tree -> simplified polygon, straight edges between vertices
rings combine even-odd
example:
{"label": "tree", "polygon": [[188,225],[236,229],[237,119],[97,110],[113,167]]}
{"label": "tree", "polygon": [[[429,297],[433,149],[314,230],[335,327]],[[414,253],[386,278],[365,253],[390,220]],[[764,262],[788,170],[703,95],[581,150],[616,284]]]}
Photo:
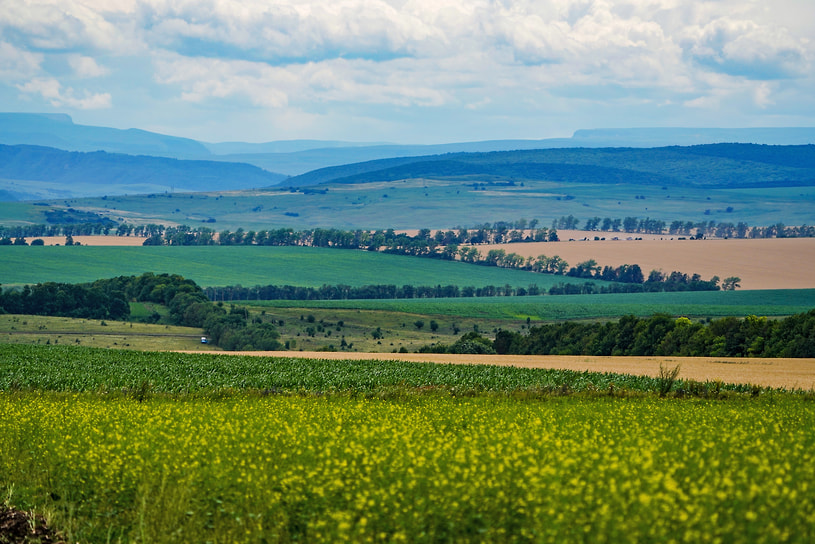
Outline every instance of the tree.
{"label": "tree", "polygon": [[740,287],[741,278],[733,276],[725,278],[722,282],[722,290],[727,291],[734,290]]}

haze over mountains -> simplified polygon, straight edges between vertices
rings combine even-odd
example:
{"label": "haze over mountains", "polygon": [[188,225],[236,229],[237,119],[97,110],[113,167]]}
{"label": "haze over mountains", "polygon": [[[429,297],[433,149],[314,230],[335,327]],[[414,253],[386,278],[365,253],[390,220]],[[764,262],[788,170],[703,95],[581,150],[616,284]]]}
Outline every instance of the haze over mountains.
{"label": "haze over mountains", "polygon": [[[0,155],[0,200],[22,200],[174,191],[221,191],[273,186],[277,184],[300,186],[332,181],[355,182],[395,179],[406,176],[440,175],[455,176],[480,175],[510,177],[539,176],[615,179],[625,178],[629,182],[666,183],[703,174],[701,164],[711,165],[711,154],[730,164],[718,176],[732,176],[738,160],[756,162],[746,148],[696,152],[696,158],[681,150],[656,154],[633,150],[601,153],[596,148],[646,148],[732,142],[780,145],[815,144],[815,128],[694,129],[690,128],[647,128],[578,130],[571,138],[535,140],[503,140],[425,145],[308,140],[277,141],[262,143],[227,142],[209,143],[133,129],[124,130],[75,124],[67,114],[0,113]],[[751,182],[786,181],[794,185],[812,181],[811,149],[795,159],[805,164],[790,164],[783,153],[765,154]],[[489,152],[527,151],[521,154],[489,155]],[[696,162],[696,169],[686,167],[691,159]],[[708,158],[697,160],[707,152]],[[718,179],[715,171],[710,179]]]}

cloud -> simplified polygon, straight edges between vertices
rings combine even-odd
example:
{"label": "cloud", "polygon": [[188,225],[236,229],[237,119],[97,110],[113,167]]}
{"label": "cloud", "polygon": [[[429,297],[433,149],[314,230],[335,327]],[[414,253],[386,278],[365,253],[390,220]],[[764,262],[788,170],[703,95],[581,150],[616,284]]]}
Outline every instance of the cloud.
{"label": "cloud", "polygon": [[52,106],[59,107],[65,106],[81,110],[110,108],[112,104],[111,95],[107,93],[92,94],[85,91],[82,98],[75,97],[74,91],[71,87],[63,89],[61,84],[55,79],[51,78],[36,78],[24,84],[20,84],[16,86],[22,92],[28,94],[38,94],[48,101]]}
{"label": "cloud", "polygon": [[0,41],[0,77],[11,81],[29,78],[38,73],[44,58],[42,54],[25,51],[18,48],[6,42]]}
{"label": "cloud", "polygon": [[[257,120],[262,109],[281,117],[283,110],[296,110],[300,120],[348,125],[349,118],[364,119],[365,126],[391,127],[412,122],[464,127],[461,121],[531,127],[534,118],[586,118],[593,124],[624,125],[634,112],[647,122],[666,111],[713,112],[715,108],[742,107],[745,115],[769,116],[792,103],[811,104],[806,89],[813,85],[815,1],[809,0],[775,0],[772,5],[751,0],[385,0],[0,0],[0,92],[43,97],[56,107],[112,107],[111,93],[116,95],[117,113],[126,107],[164,115],[149,122],[167,124],[183,108],[184,124],[205,108],[213,115],[233,115],[243,107],[252,112],[243,118]],[[83,91],[88,79],[103,77],[107,93]]]}
{"label": "cloud", "polygon": [[728,17],[721,17],[701,27],[688,29],[690,36],[683,45],[688,57],[701,65],[730,75],[741,76],[757,80],[767,80],[797,77],[807,74],[811,66],[807,49],[807,40],[803,38],[796,38],[784,29],[764,26],[748,20],[735,20]]}
{"label": "cloud", "polygon": [[398,106],[439,105],[448,101],[447,94],[432,85],[434,69],[426,69],[429,80],[424,80],[415,72],[415,63],[397,60],[381,63],[358,59],[335,59],[323,62],[274,66],[259,62],[184,57],[177,55],[163,55],[156,59],[156,79],[160,84],[180,86],[182,99],[192,102],[202,102],[208,99],[247,99],[256,107],[282,108],[294,104],[337,102],[356,102],[372,104],[389,104]]}
{"label": "cloud", "polygon": [[106,68],[98,65],[96,61],[91,57],[79,55],[70,55],[68,58],[68,62],[77,77],[84,78],[91,78],[100,77],[108,74],[109,70]]}

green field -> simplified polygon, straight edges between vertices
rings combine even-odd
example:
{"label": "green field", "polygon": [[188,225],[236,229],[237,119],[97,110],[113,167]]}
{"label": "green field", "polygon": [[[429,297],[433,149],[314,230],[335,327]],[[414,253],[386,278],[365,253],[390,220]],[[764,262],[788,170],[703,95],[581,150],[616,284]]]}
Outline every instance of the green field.
{"label": "green field", "polygon": [[[815,408],[811,393],[774,391],[712,383],[695,385],[699,397],[683,399],[671,391],[662,399],[660,378],[502,367],[441,365],[374,361],[351,362],[110,351],[81,348],[0,345],[0,489],[4,505],[39,514],[69,542],[662,542],[811,542],[815,535]],[[677,382],[672,390],[690,389],[690,383]]]}
{"label": "green field", "polygon": [[762,316],[785,316],[807,311],[815,307],[815,289],[803,290],[725,291],[574,295],[515,297],[496,297],[439,299],[308,301],[255,301],[241,303],[271,311],[275,308],[311,308],[361,310],[379,310],[414,314],[469,318],[520,320],[553,320],[615,318],[624,315],[649,316],[658,313],[667,313],[678,316],[699,317],[712,317],[757,315]]}
{"label": "green field", "polygon": [[[31,247],[5,246],[0,249],[0,281],[3,285],[45,282],[81,283],[124,275],[138,275],[145,272],[178,274],[203,286],[254,285],[286,285],[319,287],[325,284],[358,286],[380,284],[433,286],[437,285],[482,286],[488,285],[522,287],[534,284],[546,289],[560,282],[583,283],[580,279],[447,261],[362,251],[303,247],[230,246],[141,247],[57,246]],[[607,282],[593,281],[598,286]]]}

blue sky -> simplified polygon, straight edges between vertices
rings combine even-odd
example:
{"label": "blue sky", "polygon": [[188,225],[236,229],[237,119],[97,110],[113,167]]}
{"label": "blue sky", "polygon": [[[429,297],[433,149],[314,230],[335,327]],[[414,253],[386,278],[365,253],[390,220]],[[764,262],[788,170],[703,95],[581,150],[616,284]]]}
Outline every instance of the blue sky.
{"label": "blue sky", "polygon": [[815,126],[815,0],[328,0],[0,0],[0,111],[67,112],[77,123],[149,130],[207,141],[263,141],[308,138],[407,143],[436,143],[490,139],[565,137],[580,128],[684,126],[715,127]]}

